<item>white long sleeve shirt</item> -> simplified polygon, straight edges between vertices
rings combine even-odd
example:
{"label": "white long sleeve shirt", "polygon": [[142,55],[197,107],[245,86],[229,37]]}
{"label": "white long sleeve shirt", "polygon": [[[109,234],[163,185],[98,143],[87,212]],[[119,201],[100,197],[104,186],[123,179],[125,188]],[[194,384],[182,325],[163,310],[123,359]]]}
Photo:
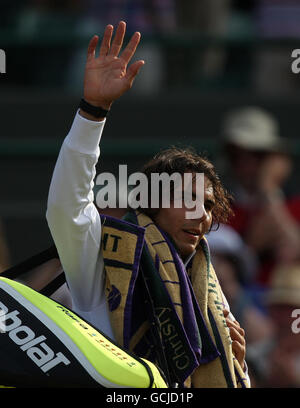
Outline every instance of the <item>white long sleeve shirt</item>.
{"label": "white long sleeve shirt", "polygon": [[77,113],[69,133],[63,143],[57,161],[50,186],[46,216],[51,233],[58,251],[61,263],[65,272],[73,303],[73,310],[108,336],[114,339],[104,292],[104,265],[101,250],[101,222],[99,213],[94,204],[93,181],[95,174],[95,167],[100,154],[99,145],[105,121],[101,122],[88,121]]}

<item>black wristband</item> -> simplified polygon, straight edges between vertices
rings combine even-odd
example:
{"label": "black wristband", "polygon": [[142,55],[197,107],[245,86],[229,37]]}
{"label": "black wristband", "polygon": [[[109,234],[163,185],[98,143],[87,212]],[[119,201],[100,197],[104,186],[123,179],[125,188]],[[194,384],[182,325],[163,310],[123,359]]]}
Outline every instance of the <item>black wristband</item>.
{"label": "black wristband", "polygon": [[104,109],[103,108],[94,106],[90,104],[82,98],[79,105],[80,109],[81,109],[85,112],[97,118],[104,117],[106,117],[109,111]]}

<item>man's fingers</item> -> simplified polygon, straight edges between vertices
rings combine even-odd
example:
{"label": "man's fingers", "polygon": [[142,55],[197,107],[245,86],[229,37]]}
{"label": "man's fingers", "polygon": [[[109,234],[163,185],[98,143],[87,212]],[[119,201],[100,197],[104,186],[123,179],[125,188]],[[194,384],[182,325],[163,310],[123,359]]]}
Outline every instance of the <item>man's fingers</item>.
{"label": "man's fingers", "polygon": [[100,48],[99,55],[100,57],[105,56],[108,54],[110,47],[111,40],[113,31],[113,26],[111,25],[107,25],[104,32],[103,37]]}
{"label": "man's fingers", "polygon": [[245,350],[245,347],[241,345],[238,341],[233,341],[232,346],[232,350],[236,358],[240,364],[242,368],[243,370],[244,368]]}
{"label": "man's fingers", "polygon": [[115,35],[108,54],[117,57],[122,47],[124,37],[126,29],[126,23],[123,21],[121,21],[118,25]]}
{"label": "man's fingers", "polygon": [[87,59],[89,60],[94,58],[95,56],[95,51],[98,41],[99,37],[96,35],[94,35],[90,41],[88,46],[87,55]]}
{"label": "man's fingers", "polygon": [[234,340],[232,343],[232,349],[236,357],[239,359],[238,357],[243,357],[244,355],[245,350],[244,346],[240,344],[237,340]]}
{"label": "man's fingers", "polygon": [[232,341],[232,349],[235,356],[239,362],[242,368],[243,370],[244,368],[244,362],[246,351],[246,347],[245,332],[239,325],[237,321],[234,321],[234,322],[227,318],[226,321],[228,327],[230,332],[230,336]]}
{"label": "man's fingers", "polygon": [[120,56],[120,58],[122,58],[126,64],[127,65],[133,56],[140,41],[141,35],[139,32],[135,32],[131,38],[129,42],[125,48]]}
{"label": "man's fingers", "polygon": [[139,61],[134,62],[127,70],[126,76],[129,81],[132,81],[136,76],[145,62],[143,60],[139,60]]}
{"label": "man's fingers", "polygon": [[[242,332],[237,329],[238,328],[233,327],[229,327],[230,335],[232,341],[237,341],[243,346],[245,346],[246,342]],[[244,329],[239,329],[242,330]]]}
{"label": "man's fingers", "polygon": [[231,319],[226,319],[226,322],[228,326],[235,327],[243,336],[245,335],[245,331],[244,330],[236,320],[235,321],[229,320]]}
{"label": "man's fingers", "polygon": [[229,328],[235,328],[238,333],[243,337],[245,337],[245,333],[244,329],[240,327],[238,322],[236,321],[234,321],[234,322],[228,319],[226,319],[226,323]]}

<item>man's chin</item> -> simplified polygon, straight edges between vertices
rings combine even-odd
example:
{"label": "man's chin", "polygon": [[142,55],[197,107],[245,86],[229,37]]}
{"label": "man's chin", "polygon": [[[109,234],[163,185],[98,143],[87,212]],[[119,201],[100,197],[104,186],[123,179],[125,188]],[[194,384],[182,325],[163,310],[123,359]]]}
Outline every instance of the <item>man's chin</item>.
{"label": "man's chin", "polygon": [[189,257],[195,250],[196,246],[194,245],[187,245],[185,246],[180,248],[179,251],[180,255],[183,260]]}

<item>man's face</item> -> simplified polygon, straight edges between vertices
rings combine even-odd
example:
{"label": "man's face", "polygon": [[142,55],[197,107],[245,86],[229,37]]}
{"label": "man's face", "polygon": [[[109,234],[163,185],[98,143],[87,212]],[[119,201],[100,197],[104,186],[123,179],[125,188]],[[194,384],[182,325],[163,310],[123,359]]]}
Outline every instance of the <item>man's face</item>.
{"label": "man's face", "polygon": [[[200,218],[190,219],[186,219],[186,213],[192,210],[185,207],[184,202],[182,202],[182,208],[175,208],[172,200],[171,202],[170,208],[161,208],[156,216],[154,216],[154,220],[158,226],[171,236],[176,245],[180,255],[181,255],[182,259],[186,259],[195,249],[204,235],[204,234],[208,232],[212,222],[212,212],[215,202],[213,188],[211,182],[204,176],[204,201],[201,205],[203,213]],[[196,197],[196,183],[194,179],[192,188],[194,200]]]}

